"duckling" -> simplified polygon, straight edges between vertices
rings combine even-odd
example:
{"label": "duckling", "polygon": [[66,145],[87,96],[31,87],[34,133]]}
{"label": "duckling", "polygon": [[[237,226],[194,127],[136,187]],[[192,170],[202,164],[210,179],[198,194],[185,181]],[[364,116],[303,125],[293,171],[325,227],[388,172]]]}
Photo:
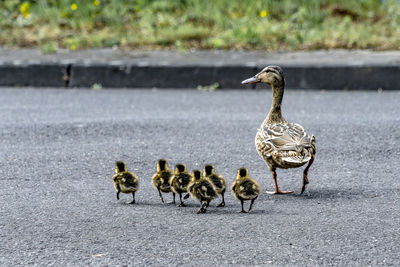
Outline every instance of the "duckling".
{"label": "duckling", "polygon": [[120,192],[125,193],[132,193],[133,198],[132,202],[129,203],[134,205],[135,201],[135,193],[137,190],[139,186],[139,178],[132,172],[127,171],[125,162],[121,161],[117,161],[116,164],[116,172],[113,176],[112,178],[113,184],[116,190],[117,190],[117,194],[116,195],[118,201],[120,198],[119,196]]}
{"label": "duckling", "polygon": [[193,170],[192,173],[192,180],[188,187],[188,190],[191,197],[200,201],[200,208],[197,213],[206,213],[206,210],[209,205],[210,201],[216,197],[217,197],[217,193],[215,188],[213,184],[211,183],[209,179],[204,179],[200,170]]}
{"label": "duckling", "polygon": [[283,117],[281,111],[281,107],[284,91],[285,81],[282,69],[278,66],[268,66],[253,77],[242,81],[242,84],[265,83],[272,87],[273,97],[271,108],[256,135],[255,140],[256,147],[259,154],[264,160],[270,169],[275,186],[275,191],[266,192],[270,194],[286,194],[294,192],[280,190],[278,186],[276,169],[281,168],[283,169],[300,167],[308,163],[303,173],[303,182],[301,194],[305,191],[306,186],[309,182],[308,173],[310,167],[314,161],[316,150],[314,135],[309,135],[302,126],[296,123],[288,123]]}
{"label": "duckling", "polygon": [[235,198],[236,198],[241,201],[242,213],[247,213],[244,209],[243,205],[245,200],[251,200],[251,202],[248,211],[249,213],[252,208],[254,201],[257,199],[260,192],[260,187],[258,183],[253,179],[248,176],[248,170],[245,168],[240,168],[239,170],[238,168],[238,173],[236,178],[231,186],[231,189]]}
{"label": "duckling", "polygon": [[167,160],[163,159],[159,159],[157,162],[157,171],[153,174],[152,179],[153,186],[158,190],[161,201],[164,203],[164,200],[162,195],[161,192],[165,193],[169,193],[172,192],[173,194],[173,202],[171,203],[175,204],[175,193],[171,191],[171,187],[170,180],[173,174],[173,172],[169,169]]}
{"label": "duckling", "polygon": [[222,199],[222,202],[216,207],[224,207],[225,205],[224,196],[226,189],[226,181],[224,177],[223,176],[216,173],[215,172],[213,165],[209,164],[208,164],[204,166],[204,177],[209,179],[213,184],[216,189],[217,193],[217,194],[221,195]]}
{"label": "duckling", "polygon": [[[182,193],[188,192],[188,186],[192,178],[191,174],[186,171],[186,166],[183,164],[176,164],[175,168],[175,172],[170,181],[172,191],[175,193],[179,194],[180,202],[179,207],[184,207],[187,206],[183,203],[182,198]],[[186,195],[185,198],[187,198]]]}

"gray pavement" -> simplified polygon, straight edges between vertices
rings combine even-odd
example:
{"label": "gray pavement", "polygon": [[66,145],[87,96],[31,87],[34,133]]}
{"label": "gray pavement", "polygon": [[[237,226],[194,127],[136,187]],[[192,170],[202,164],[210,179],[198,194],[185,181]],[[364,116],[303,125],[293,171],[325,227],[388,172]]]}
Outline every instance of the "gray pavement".
{"label": "gray pavement", "polygon": [[[197,216],[198,203],[190,199],[186,208],[161,203],[150,182],[157,158],[166,157],[171,166],[178,162],[185,162],[189,169],[200,168],[206,163],[214,163],[217,171],[225,175],[230,185],[237,169],[243,165],[249,168],[251,176],[258,180],[263,191],[273,188],[271,175],[254,148],[254,135],[267,112],[271,101],[271,90],[208,92],[188,90],[79,90],[17,89],[0,90],[0,238],[0,265],[74,266],[91,265],[95,266],[180,265],[192,266],[233,265],[281,265],[399,266],[400,182],[398,175],[400,151],[399,92],[339,92],[286,90],[282,111],[287,120],[298,122],[317,137],[317,158],[310,171],[310,184],[304,195],[300,196],[302,170],[277,170],[281,189],[295,189],[295,194],[287,196],[270,196],[263,193],[255,203],[254,212],[245,215],[237,213],[240,205],[228,191],[225,208],[216,208],[217,201],[212,202],[207,214]],[[141,179],[136,205],[129,205],[130,196],[125,195],[117,202],[111,181],[115,160],[126,160],[129,169],[135,171]]]}
{"label": "gray pavement", "polygon": [[0,86],[9,86],[64,87],[73,88],[99,86],[117,88],[194,88],[218,83],[221,88],[252,88],[240,84],[243,76],[255,74],[266,65],[276,64],[283,67],[287,76],[287,86],[296,89],[327,89],[346,90],[363,89],[376,90],[381,89],[385,90],[400,89],[400,51],[338,50],[322,51],[276,52],[248,51],[187,51],[183,53],[175,51],[127,51],[115,49],[102,49],[75,51],[60,50],[56,53],[44,55],[37,49],[10,49],[0,48]]}

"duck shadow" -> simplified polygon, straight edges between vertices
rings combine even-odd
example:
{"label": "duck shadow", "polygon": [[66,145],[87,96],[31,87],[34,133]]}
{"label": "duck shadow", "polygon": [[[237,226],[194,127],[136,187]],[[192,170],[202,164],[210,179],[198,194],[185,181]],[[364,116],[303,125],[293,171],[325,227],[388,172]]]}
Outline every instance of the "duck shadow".
{"label": "duck shadow", "polygon": [[[365,192],[360,190],[356,191],[352,189],[327,188],[323,188],[319,189],[308,189],[302,194],[296,192],[292,194],[284,196],[278,196],[281,200],[287,197],[289,199],[307,199],[309,200],[314,199],[322,200],[345,199],[354,199],[358,198],[369,197],[369,195]],[[274,199],[274,196],[269,196],[268,199]]]}

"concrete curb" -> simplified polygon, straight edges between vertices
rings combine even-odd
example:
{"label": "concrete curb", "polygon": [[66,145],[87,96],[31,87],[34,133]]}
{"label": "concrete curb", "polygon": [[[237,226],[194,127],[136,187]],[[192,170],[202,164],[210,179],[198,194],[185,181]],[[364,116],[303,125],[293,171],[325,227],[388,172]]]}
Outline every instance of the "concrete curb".
{"label": "concrete curb", "polygon": [[[64,54],[40,58],[32,62],[24,58],[17,60],[11,60],[13,55],[7,54],[8,60],[2,60],[0,51],[0,86],[65,87],[71,88],[80,87],[89,88],[96,84],[100,85],[105,88],[194,88],[218,83],[221,88],[243,89],[256,87],[240,85],[242,80],[255,74],[265,66],[262,62],[279,65],[284,69],[287,87],[300,89],[353,90],[375,90],[379,89],[388,90],[400,89],[400,53],[395,52],[391,55],[385,56],[380,55],[379,60],[373,60],[377,53],[363,55],[365,60],[356,64],[352,61],[346,61],[345,52],[324,52],[319,60],[314,58],[312,52],[300,54],[294,54],[291,59],[287,53],[276,54],[264,60],[258,58],[264,54],[237,52],[224,52],[216,54],[212,51],[206,52],[200,52],[186,56],[175,52],[150,52],[126,55],[116,54],[111,50],[90,52],[87,56],[76,54]],[[360,60],[360,56],[353,52],[352,56]],[[396,60],[392,56],[398,56]],[[97,54],[101,60],[96,58]]]}

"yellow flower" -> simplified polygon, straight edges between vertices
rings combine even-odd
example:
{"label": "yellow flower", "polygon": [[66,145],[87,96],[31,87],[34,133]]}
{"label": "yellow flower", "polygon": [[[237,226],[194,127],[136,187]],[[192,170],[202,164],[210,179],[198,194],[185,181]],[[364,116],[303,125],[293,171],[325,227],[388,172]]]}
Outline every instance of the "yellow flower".
{"label": "yellow flower", "polygon": [[269,12],[266,10],[264,10],[260,12],[260,16],[264,18],[264,17],[268,16]]}
{"label": "yellow flower", "polygon": [[76,50],[77,50],[77,45],[75,43],[71,43],[73,44],[70,44],[69,49],[73,51]]}
{"label": "yellow flower", "polygon": [[76,11],[78,7],[76,3],[72,3],[74,4],[71,4],[71,10],[75,11],[75,9]]}
{"label": "yellow flower", "polygon": [[98,6],[100,3],[100,1],[98,0],[94,0],[93,3],[93,5]]}
{"label": "yellow flower", "polygon": [[233,12],[232,14],[232,18],[238,18],[238,13],[237,12]]}
{"label": "yellow flower", "polygon": [[26,2],[24,2],[20,7],[20,9],[19,9],[24,18],[25,18],[29,17],[30,13],[30,3]]}
{"label": "yellow flower", "polygon": [[29,11],[30,3],[26,2],[24,2],[20,7],[20,11],[21,13],[25,13],[25,12]]}

